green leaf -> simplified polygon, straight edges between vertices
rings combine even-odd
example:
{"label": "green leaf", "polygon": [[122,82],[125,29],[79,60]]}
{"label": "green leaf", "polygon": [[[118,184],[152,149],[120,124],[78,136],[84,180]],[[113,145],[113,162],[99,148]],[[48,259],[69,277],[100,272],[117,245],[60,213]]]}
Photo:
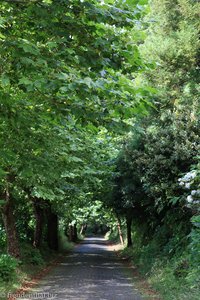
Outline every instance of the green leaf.
{"label": "green leaf", "polygon": [[74,156],[70,156],[69,159],[70,162],[83,162],[83,160],[78,157]]}
{"label": "green leaf", "polygon": [[0,206],[3,205],[7,204],[6,203],[6,201],[5,200],[1,200],[0,198]]}
{"label": "green leaf", "polygon": [[141,5],[148,5],[149,1],[150,0],[139,0],[138,4]]}
{"label": "green leaf", "polygon": [[21,79],[20,77],[19,84],[30,85],[34,83],[29,79],[24,77],[23,77]]}
{"label": "green leaf", "polygon": [[79,82],[86,84],[89,88],[91,88],[93,87],[93,82],[91,78],[89,77],[85,77],[84,79]]}
{"label": "green leaf", "polygon": [[4,75],[1,76],[1,84],[4,88],[5,87],[10,85],[10,80],[8,76],[4,74]]}
{"label": "green leaf", "polygon": [[56,75],[57,78],[61,80],[65,80],[64,81],[69,79],[69,74],[62,72],[61,73]]}
{"label": "green leaf", "polygon": [[19,43],[19,47],[23,49],[25,53],[29,53],[34,55],[38,55],[39,54],[39,50],[35,45],[31,43],[27,40],[23,39],[21,39]]}
{"label": "green leaf", "polygon": [[6,38],[6,36],[1,33],[0,34],[0,40],[5,40]]}

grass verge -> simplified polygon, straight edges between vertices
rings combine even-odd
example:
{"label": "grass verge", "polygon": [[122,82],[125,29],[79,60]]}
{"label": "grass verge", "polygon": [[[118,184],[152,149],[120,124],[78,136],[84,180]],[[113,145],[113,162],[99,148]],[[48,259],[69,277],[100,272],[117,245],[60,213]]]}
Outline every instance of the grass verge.
{"label": "grass verge", "polygon": [[130,263],[133,269],[134,281],[139,289],[143,292],[144,298],[149,299],[176,300],[182,300],[186,299],[195,300],[199,300],[200,291],[200,287],[196,284],[191,284],[188,280],[184,273],[176,274],[177,268],[181,258],[174,257],[174,259],[169,259],[161,256],[156,258],[151,255],[135,255],[133,248],[126,248],[120,252],[120,257]]}
{"label": "grass verge", "polygon": [[40,251],[32,247],[32,245],[26,243],[21,245],[21,254],[22,256],[18,266],[10,279],[6,280],[0,279],[0,299],[3,300],[15,300],[14,294],[19,294],[30,291],[30,289],[40,281],[40,279],[50,272],[53,267],[54,267],[62,261],[64,255],[65,255],[73,249],[74,244],[69,242],[63,236],[59,238],[59,252],[49,250],[47,246],[44,246]]}

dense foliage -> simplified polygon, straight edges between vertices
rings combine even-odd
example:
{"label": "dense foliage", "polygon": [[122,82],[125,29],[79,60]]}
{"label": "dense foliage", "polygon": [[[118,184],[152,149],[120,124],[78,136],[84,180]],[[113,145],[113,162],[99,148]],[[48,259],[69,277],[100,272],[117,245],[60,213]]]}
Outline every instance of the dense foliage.
{"label": "dense foliage", "polygon": [[131,117],[147,105],[146,95],[151,94],[151,90],[137,89],[133,83],[134,74],[141,72],[146,68],[140,56],[137,44],[140,37],[138,26],[140,18],[144,14],[146,1],[138,1],[123,3],[119,1],[58,1],[43,0],[39,1],[2,1],[0,5],[0,62],[1,68],[0,83],[0,200],[2,217],[1,221],[1,243],[3,252],[6,240],[8,253],[16,258],[20,257],[20,242],[29,241],[38,249],[46,242],[53,251],[58,249],[58,224],[61,218],[65,219],[66,226],[73,221],[75,209],[101,198],[101,191],[107,192],[103,186],[111,175],[112,167],[109,162],[115,152],[113,139],[131,125]]}
{"label": "dense foliage", "polygon": [[[122,150],[116,162],[115,186],[109,202],[116,210],[127,218],[131,218],[133,223],[132,234],[135,246],[133,252],[136,258],[151,268],[158,257],[162,258],[166,257],[172,261],[176,256],[175,263],[171,266],[172,272],[171,277],[186,277],[188,282],[198,283],[200,274],[197,261],[199,260],[199,207],[200,202],[199,189],[200,119],[199,120],[200,105],[198,96],[199,90],[199,53],[200,45],[198,37],[199,33],[199,1],[160,1],[154,0],[149,3],[151,9],[145,20],[147,25],[145,41],[140,47],[143,59],[155,66],[136,78],[142,85],[149,84],[158,91],[153,98],[154,109],[150,110],[147,117],[139,117],[131,136],[125,142]],[[130,230],[128,240],[128,245],[132,244]]]}
{"label": "dense foliage", "polygon": [[[157,258],[167,258],[174,278],[183,277],[195,287],[199,276],[199,247],[200,155],[200,105],[198,96],[200,44],[199,39],[199,1],[185,0],[150,0],[137,0],[131,1],[111,0],[73,1],[58,0],[8,1],[0,2],[0,211],[0,252],[5,253],[7,244],[8,255],[2,254],[0,263],[10,260],[11,269],[4,272],[6,281],[16,262],[10,255],[16,258],[25,257],[32,264],[43,264],[42,248],[58,250],[58,230],[73,240],[77,238],[77,226],[82,233],[88,221],[93,227],[106,225],[113,229],[118,227],[120,233],[126,223],[128,247],[134,242],[133,253],[138,262],[145,262],[148,271],[154,266]],[[26,250],[20,252],[20,244]]]}

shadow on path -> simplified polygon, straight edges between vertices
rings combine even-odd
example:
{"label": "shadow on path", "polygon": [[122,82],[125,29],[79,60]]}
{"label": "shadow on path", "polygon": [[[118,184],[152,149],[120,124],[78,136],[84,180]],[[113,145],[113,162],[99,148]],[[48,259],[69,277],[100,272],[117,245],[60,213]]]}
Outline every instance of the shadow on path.
{"label": "shadow on path", "polygon": [[133,281],[131,277],[130,271],[117,257],[113,251],[110,251],[107,241],[103,238],[99,237],[89,237],[79,244],[71,254],[66,256],[62,263],[58,266],[48,275],[40,283],[27,297],[17,298],[26,300],[35,299],[49,299],[66,300],[70,299],[83,300],[141,300],[142,298],[137,290],[133,287]]}

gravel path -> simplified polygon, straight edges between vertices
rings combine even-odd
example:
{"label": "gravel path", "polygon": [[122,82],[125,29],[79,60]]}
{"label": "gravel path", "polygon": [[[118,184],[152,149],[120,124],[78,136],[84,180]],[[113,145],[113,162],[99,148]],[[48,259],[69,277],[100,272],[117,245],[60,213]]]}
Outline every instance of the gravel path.
{"label": "gravel path", "polygon": [[66,300],[70,299],[83,300],[141,300],[142,298],[136,289],[134,289],[133,282],[129,269],[122,263],[103,238],[95,237],[87,238],[79,245],[75,249],[71,254],[66,256],[63,262],[60,264],[40,282],[39,286],[33,290],[30,294],[20,299],[28,300],[29,299],[45,299]]}

